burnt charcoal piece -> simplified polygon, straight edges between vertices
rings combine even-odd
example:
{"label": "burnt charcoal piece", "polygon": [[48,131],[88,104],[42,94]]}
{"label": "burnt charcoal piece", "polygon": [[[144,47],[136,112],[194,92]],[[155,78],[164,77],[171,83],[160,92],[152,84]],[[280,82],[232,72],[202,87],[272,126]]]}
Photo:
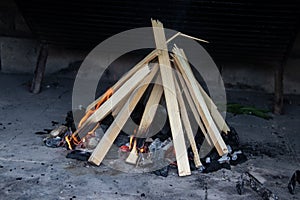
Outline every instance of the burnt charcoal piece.
{"label": "burnt charcoal piece", "polygon": [[71,111],[67,112],[67,117],[66,115],[65,121],[66,123],[64,125],[70,128],[71,128],[72,132],[75,132],[76,130],[76,128],[73,117],[73,113],[74,112]]}
{"label": "burnt charcoal piece", "polygon": [[236,187],[238,194],[242,195],[244,191],[244,187],[245,185],[250,186],[250,188],[256,192],[265,200],[277,200],[279,199],[277,195],[276,195],[271,191],[265,187],[264,186],[261,182],[256,179],[253,175],[248,172],[244,172],[239,179],[238,183],[237,183]]}
{"label": "burnt charcoal piece", "polygon": [[230,163],[230,165],[236,166],[237,165],[243,163],[247,161],[247,158],[245,154],[243,153],[235,155],[238,157],[234,160],[231,158]]}
{"label": "burnt charcoal piece", "polygon": [[299,185],[300,183],[300,170],[297,170],[292,176],[288,185],[288,189],[291,194],[295,194],[295,191],[296,183],[297,181]]}
{"label": "burnt charcoal piece", "polygon": [[226,163],[220,163],[216,160],[211,161],[209,164],[207,164],[204,166],[205,167],[203,171],[203,173],[208,173],[217,171],[223,168],[230,170],[231,168],[230,164],[225,162]]}
{"label": "burnt charcoal piece", "polygon": [[164,167],[160,169],[153,172],[155,175],[160,176],[167,177],[168,175],[169,170],[169,166],[165,166],[167,167]]}
{"label": "burnt charcoal piece", "polygon": [[58,125],[59,123],[60,122],[52,121],[51,120],[52,126]]}
{"label": "burnt charcoal piece", "polygon": [[244,182],[245,181],[241,180],[236,184],[236,188],[239,195],[242,195],[244,192]]}
{"label": "burnt charcoal piece", "polygon": [[46,138],[44,141],[44,142],[47,147],[56,148],[60,146],[61,146],[62,138],[58,137],[54,138]]}
{"label": "burnt charcoal piece", "polygon": [[75,159],[81,161],[87,161],[91,155],[91,153],[79,150],[73,150],[73,151],[67,154],[66,158]]}
{"label": "burnt charcoal piece", "polygon": [[230,127],[230,132],[229,132],[226,134],[222,132],[222,134],[221,134],[223,139],[226,144],[231,146],[232,150],[235,151],[239,149],[240,148],[240,144],[239,137],[236,131],[233,127]]}

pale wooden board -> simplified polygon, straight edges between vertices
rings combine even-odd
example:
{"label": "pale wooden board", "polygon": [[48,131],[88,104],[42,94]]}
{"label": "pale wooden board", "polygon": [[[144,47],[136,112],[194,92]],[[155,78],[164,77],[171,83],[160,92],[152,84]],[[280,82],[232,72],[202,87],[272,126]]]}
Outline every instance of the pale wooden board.
{"label": "pale wooden board", "polygon": [[173,140],[176,157],[179,176],[183,176],[190,175],[191,173],[188,158],[186,145],[185,144],[183,131],[177,99],[171,65],[167,47],[165,35],[162,23],[158,21],[152,20],[152,24],[156,46],[157,49],[162,50],[161,54],[158,57],[163,86],[164,86],[164,94],[166,102],[169,119]]}
{"label": "pale wooden board", "polygon": [[[153,87],[150,95],[144,110],[139,127],[135,137],[139,138],[140,137],[145,137],[146,132],[147,133],[156,113],[158,106],[159,103],[163,93],[163,89],[161,85],[156,83]],[[133,148],[128,157],[125,161],[134,165],[137,161],[137,157],[138,159],[136,148]],[[159,73],[156,79],[157,79],[161,79],[160,75]],[[154,83],[158,82],[157,80]]]}
{"label": "pale wooden board", "polygon": [[[159,51],[155,49],[150,53],[143,59],[138,63],[129,71],[116,82],[112,87],[113,91],[116,92],[129,78],[146,64],[148,63],[155,58],[160,54],[160,51]],[[98,102],[102,99],[103,95],[102,95],[98,98],[87,107],[86,111],[93,109]]]}
{"label": "pale wooden board", "polygon": [[150,72],[148,65],[146,65],[138,71],[119,88],[121,89],[118,90],[94,112],[86,121],[74,134],[78,136],[80,139],[86,136],[87,133],[93,129],[98,122],[105,118],[108,114],[112,112],[112,108],[113,110],[119,103],[119,102],[123,100],[126,95],[132,92],[136,87]]}
{"label": "pale wooden board", "polygon": [[117,106],[112,110],[112,113],[111,113],[114,118],[115,118],[127,102],[127,101],[131,94],[130,94],[126,95],[126,96],[123,100],[119,102]]}
{"label": "pale wooden board", "polygon": [[125,124],[130,116],[135,107],[146,90],[149,84],[158,71],[158,67],[155,67],[152,71],[145,79],[139,88],[138,88],[137,92],[134,93],[132,98],[128,99],[127,103],[121,110],[102,138],[93,152],[88,161],[96,165],[100,165],[104,158],[107,153],[111,147],[114,141]]}
{"label": "pale wooden board", "polygon": [[187,61],[184,54],[182,49],[178,49],[176,46],[173,48],[174,58],[175,62],[177,62],[178,67],[186,82],[190,82],[192,88],[188,88],[191,94],[193,92],[197,99],[196,106],[198,103],[198,105],[200,109],[198,110],[201,117],[213,143],[217,150],[220,156],[221,156],[228,153],[228,150],[226,145],[222,138],[218,129],[215,124],[214,120],[213,120],[205,102],[201,93],[198,87],[197,82]]}
{"label": "pale wooden board", "polygon": [[[139,128],[138,129],[136,136],[139,137],[145,136],[144,134],[146,133],[152,122],[155,116],[158,106],[159,103],[163,93],[163,88],[161,84],[155,84],[152,89],[151,93],[148,100],[143,113]],[[160,73],[159,75],[158,73],[157,79],[161,79]]]}
{"label": "pale wooden board", "polygon": [[182,91],[177,81],[176,76],[174,73],[174,81],[176,89],[176,92],[178,100],[181,116],[182,122],[185,128],[185,131],[191,146],[194,156],[194,162],[196,167],[198,168],[202,166],[202,164],[200,160],[199,154],[196,143],[195,141],[193,132],[188,115],[185,103],[182,95]]}
{"label": "pale wooden board", "polygon": [[203,96],[206,104],[216,124],[220,131],[224,131],[222,132],[227,133],[231,130],[230,129],[222,116],[218,110],[217,107],[212,100],[204,90],[201,85],[197,82],[201,93]]}
{"label": "pale wooden board", "polygon": [[[208,144],[212,146],[213,145],[209,136],[206,129],[205,128],[201,119],[198,111],[197,110],[201,108],[196,107],[195,103],[194,102],[198,101],[197,100],[194,94],[192,92],[192,95],[189,91],[188,86],[189,88],[191,87],[189,82],[185,82],[185,81],[181,75],[179,75],[178,78],[183,90],[188,103],[195,119],[205,137]],[[177,68],[177,65],[176,66]]]}

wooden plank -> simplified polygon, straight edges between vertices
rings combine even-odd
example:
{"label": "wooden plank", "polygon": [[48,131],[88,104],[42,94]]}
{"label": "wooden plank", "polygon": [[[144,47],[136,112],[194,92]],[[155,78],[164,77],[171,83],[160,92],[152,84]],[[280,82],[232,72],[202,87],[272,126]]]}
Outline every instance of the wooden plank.
{"label": "wooden plank", "polygon": [[167,47],[165,35],[162,23],[158,21],[152,20],[152,24],[156,46],[157,49],[162,50],[161,54],[158,57],[163,86],[164,86],[164,92],[166,103],[172,135],[176,157],[179,176],[183,176],[190,175],[191,173],[188,158],[186,145],[185,144],[183,131],[177,99],[176,95],[174,82],[170,60]]}
{"label": "wooden plank", "polygon": [[113,143],[116,138],[123,127],[127,121],[135,107],[146,90],[149,84],[157,72],[159,67],[155,67],[152,71],[145,79],[141,85],[142,86],[138,88],[137,92],[134,93],[132,98],[128,99],[127,104],[126,106],[122,107],[122,109],[108,129],[102,138],[93,152],[88,161],[96,165],[100,165]]}
{"label": "wooden plank", "polygon": [[[194,117],[202,132],[205,137],[208,144],[212,146],[212,143],[210,138],[208,134],[206,129],[205,128],[197,110],[196,106],[195,106],[194,102],[198,101],[197,100],[194,94],[189,92],[188,87],[190,88],[191,87],[189,82],[185,82],[182,76],[180,75],[178,76],[179,82],[180,82],[184,92],[185,96],[190,107]],[[176,66],[177,68],[177,65]]]}
{"label": "wooden plank", "polygon": [[95,111],[83,124],[74,134],[80,139],[86,136],[87,133],[94,128],[96,124],[108,115],[119,103],[126,96],[133,91],[140,82],[149,74],[150,70],[148,66],[149,65],[146,65],[138,71],[128,80],[106,101],[100,106],[100,108]]}
{"label": "wooden plank", "polygon": [[[230,129],[222,116],[218,110],[217,107],[212,100],[204,90],[197,80],[196,81],[196,82],[204,99],[209,111],[210,111],[211,115],[215,122],[219,130],[225,132],[223,133],[227,133],[231,130]],[[187,61],[187,58],[184,52],[185,51],[182,51],[183,59]]]}
{"label": "wooden plank", "polygon": [[[155,84],[152,90],[146,105],[144,110],[143,115],[141,120],[140,125],[137,132],[136,137],[142,137],[148,130],[155,116],[158,106],[159,103],[163,93],[163,89],[161,84]],[[160,74],[159,73],[156,80],[160,80],[161,78]],[[154,82],[157,83],[157,82],[158,81]]]}
{"label": "wooden plank", "polygon": [[204,90],[201,85],[197,82],[199,89],[201,93],[202,94],[206,104],[211,114],[211,115],[215,122],[219,130],[225,132],[223,133],[228,133],[230,130],[226,122],[220,113],[217,107],[212,100]]}
{"label": "wooden plank", "polygon": [[182,91],[176,79],[176,76],[174,72],[174,81],[176,89],[176,92],[178,100],[181,116],[182,121],[185,128],[185,131],[191,146],[194,156],[194,162],[196,167],[198,168],[202,166],[202,164],[200,160],[199,154],[196,143],[195,141],[193,132],[188,115],[185,103],[182,95]]}
{"label": "wooden plank", "polygon": [[[145,136],[153,120],[157,110],[161,97],[163,93],[163,89],[161,85],[159,84],[155,84],[152,90],[144,110],[140,124],[135,137],[138,138]],[[127,159],[126,158],[126,162],[132,164],[136,164],[138,157],[136,148],[133,148],[130,153]],[[158,75],[157,79],[160,79],[160,76]]]}
{"label": "wooden plank", "polygon": [[188,63],[184,57],[186,57],[185,56],[182,49],[178,49],[176,46],[173,48],[174,58],[175,62],[176,62],[181,73],[186,82],[190,82],[192,88],[188,88],[191,93],[194,93],[197,99],[197,102],[195,102],[196,106],[201,117],[213,143],[217,150],[220,156],[221,156],[228,153],[228,150],[226,145],[222,138],[218,129],[215,124],[214,120],[213,120],[204,100],[202,95],[198,87],[197,82]]}
{"label": "wooden plank", "polygon": [[[150,53],[143,59],[138,63],[129,71],[116,82],[112,87],[113,91],[116,92],[129,78],[146,64],[155,58],[160,54],[160,51],[159,51],[155,49]],[[102,99],[103,95],[102,95],[98,98],[87,107],[86,111],[93,109],[98,102]]]}
{"label": "wooden plank", "polygon": [[112,113],[111,113],[114,118],[115,118],[127,102],[127,101],[130,96],[130,94],[126,95],[124,99],[121,101],[119,103],[112,111]]}
{"label": "wooden plank", "polygon": [[34,73],[34,77],[31,86],[30,91],[35,94],[39,93],[41,89],[41,86],[44,75],[45,70],[46,66],[46,63],[48,55],[48,45],[44,44],[42,44],[40,49],[37,61],[36,68]]}

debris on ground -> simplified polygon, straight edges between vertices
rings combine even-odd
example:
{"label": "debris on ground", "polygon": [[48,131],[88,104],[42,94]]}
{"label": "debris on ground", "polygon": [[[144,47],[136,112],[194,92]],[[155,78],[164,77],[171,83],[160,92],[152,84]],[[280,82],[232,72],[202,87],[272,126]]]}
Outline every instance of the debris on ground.
{"label": "debris on ground", "polygon": [[236,187],[238,194],[242,195],[244,193],[244,189],[245,185],[250,187],[250,188],[256,192],[265,200],[277,200],[279,199],[277,195],[276,195],[271,191],[264,186],[260,181],[251,174],[248,172],[246,172],[242,174],[236,185]]}
{"label": "debris on ground", "polygon": [[296,183],[297,181],[299,185],[300,183],[300,170],[296,170],[292,176],[288,184],[288,189],[291,194],[295,194]]}

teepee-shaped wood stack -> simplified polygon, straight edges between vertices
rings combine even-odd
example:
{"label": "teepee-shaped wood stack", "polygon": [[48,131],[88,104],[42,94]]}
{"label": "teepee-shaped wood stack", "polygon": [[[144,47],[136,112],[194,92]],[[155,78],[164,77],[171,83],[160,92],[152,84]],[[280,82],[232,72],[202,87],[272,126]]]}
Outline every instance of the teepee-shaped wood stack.
{"label": "teepee-shaped wood stack", "polygon": [[[158,21],[152,20],[153,29],[156,46],[157,48],[142,60],[116,83],[110,90],[87,107],[87,114],[84,121],[73,135],[78,139],[83,138],[91,131],[95,130],[104,118],[109,114],[114,115],[114,121],[107,130],[90,157],[89,162],[100,165],[118,135],[130,116],[131,113],[141,98],[150,83],[155,83],[150,94],[143,113],[140,124],[134,136],[138,137],[144,134],[149,127],[154,118],[157,107],[153,110],[160,101],[161,98],[165,98],[169,121],[173,140],[179,175],[184,176],[191,175],[184,133],[186,135],[194,154],[194,161],[197,168],[201,166],[198,150],[195,141],[183,96],[184,95],[197,123],[210,145],[214,145],[220,156],[228,153],[227,147],[220,134],[221,131],[228,133],[229,129],[214,103],[199,84],[193,74],[183,50],[174,46],[172,54],[172,66],[162,23]],[[135,162],[137,155],[133,150],[127,159],[128,162]],[[159,64],[150,66],[149,62],[156,58]],[[175,71],[181,75],[173,73]]]}

